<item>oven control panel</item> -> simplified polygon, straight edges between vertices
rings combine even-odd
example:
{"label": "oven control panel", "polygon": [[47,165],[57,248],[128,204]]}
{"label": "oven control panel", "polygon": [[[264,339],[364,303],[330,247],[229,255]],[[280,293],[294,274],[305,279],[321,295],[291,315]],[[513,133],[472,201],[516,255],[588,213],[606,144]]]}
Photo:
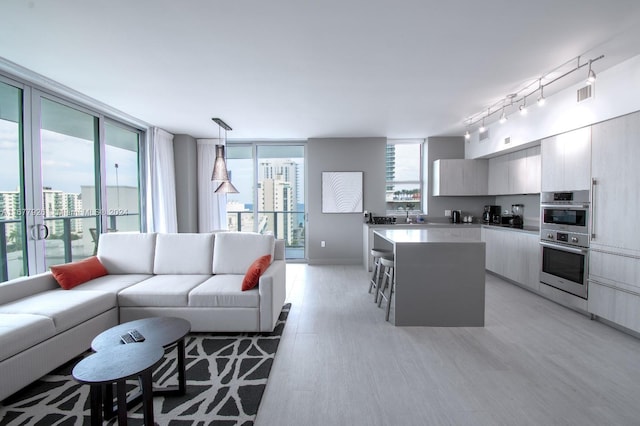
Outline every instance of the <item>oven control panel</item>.
{"label": "oven control panel", "polygon": [[565,232],[553,230],[546,230],[542,229],[541,232],[541,240],[554,243],[558,243],[572,246],[583,247],[589,247],[589,235],[580,233],[569,232]]}

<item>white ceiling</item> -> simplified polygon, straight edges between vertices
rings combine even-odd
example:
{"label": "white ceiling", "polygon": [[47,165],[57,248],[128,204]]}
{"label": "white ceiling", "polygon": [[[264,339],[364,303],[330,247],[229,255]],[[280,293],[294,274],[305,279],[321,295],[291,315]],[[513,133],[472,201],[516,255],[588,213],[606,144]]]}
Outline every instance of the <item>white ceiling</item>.
{"label": "white ceiling", "polygon": [[311,137],[387,136],[393,139],[463,134],[465,119],[579,54],[588,59],[604,54],[605,58],[593,65],[596,73],[640,53],[640,1],[636,0],[352,0],[4,0],[0,1],[0,56],[169,132],[216,138],[219,130],[210,117],[222,117],[233,129],[228,139],[305,139]]}

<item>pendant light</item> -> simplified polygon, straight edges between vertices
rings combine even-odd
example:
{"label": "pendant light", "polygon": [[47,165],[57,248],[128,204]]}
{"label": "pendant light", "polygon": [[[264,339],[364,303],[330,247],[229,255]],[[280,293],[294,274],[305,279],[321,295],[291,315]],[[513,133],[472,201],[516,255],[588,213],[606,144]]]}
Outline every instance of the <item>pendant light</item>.
{"label": "pendant light", "polygon": [[[227,193],[239,193],[239,191],[231,184],[226,165],[225,148],[225,144],[218,144],[216,147],[216,155],[211,180],[221,182],[214,193],[218,194]],[[220,138],[220,130],[224,129],[225,131],[224,141],[226,145],[226,134],[227,130],[233,130],[224,121],[218,118],[211,118],[219,127],[219,140]]]}

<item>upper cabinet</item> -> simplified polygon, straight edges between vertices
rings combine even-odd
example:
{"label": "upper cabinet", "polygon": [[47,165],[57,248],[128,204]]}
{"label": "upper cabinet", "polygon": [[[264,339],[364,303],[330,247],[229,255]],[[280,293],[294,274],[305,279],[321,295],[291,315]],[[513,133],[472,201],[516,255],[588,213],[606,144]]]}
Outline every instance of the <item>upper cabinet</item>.
{"label": "upper cabinet", "polygon": [[533,194],[540,192],[540,177],[541,173],[540,164],[540,147],[537,146],[529,148],[489,159],[488,184],[488,195],[494,195]]}
{"label": "upper cabinet", "polygon": [[487,185],[488,167],[487,160],[445,159],[434,160],[433,167],[433,196],[466,196],[487,195]]}
{"label": "upper cabinet", "polygon": [[590,190],[591,164],[591,127],[586,127],[541,140],[542,180],[541,190],[545,192],[552,191]]}

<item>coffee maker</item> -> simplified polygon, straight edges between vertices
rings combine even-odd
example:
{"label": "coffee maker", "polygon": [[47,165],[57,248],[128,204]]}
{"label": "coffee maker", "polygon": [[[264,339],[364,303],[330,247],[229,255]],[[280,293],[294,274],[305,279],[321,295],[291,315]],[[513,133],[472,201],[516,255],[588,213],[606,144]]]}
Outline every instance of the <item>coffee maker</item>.
{"label": "coffee maker", "polygon": [[501,208],[501,206],[497,205],[485,205],[484,208],[483,216],[482,217],[483,223],[489,223],[493,222],[494,215],[495,216],[500,216]]}
{"label": "coffee maker", "polygon": [[510,225],[515,228],[523,228],[523,213],[524,205],[522,204],[514,204],[510,207],[512,207],[512,217],[510,221]]}

